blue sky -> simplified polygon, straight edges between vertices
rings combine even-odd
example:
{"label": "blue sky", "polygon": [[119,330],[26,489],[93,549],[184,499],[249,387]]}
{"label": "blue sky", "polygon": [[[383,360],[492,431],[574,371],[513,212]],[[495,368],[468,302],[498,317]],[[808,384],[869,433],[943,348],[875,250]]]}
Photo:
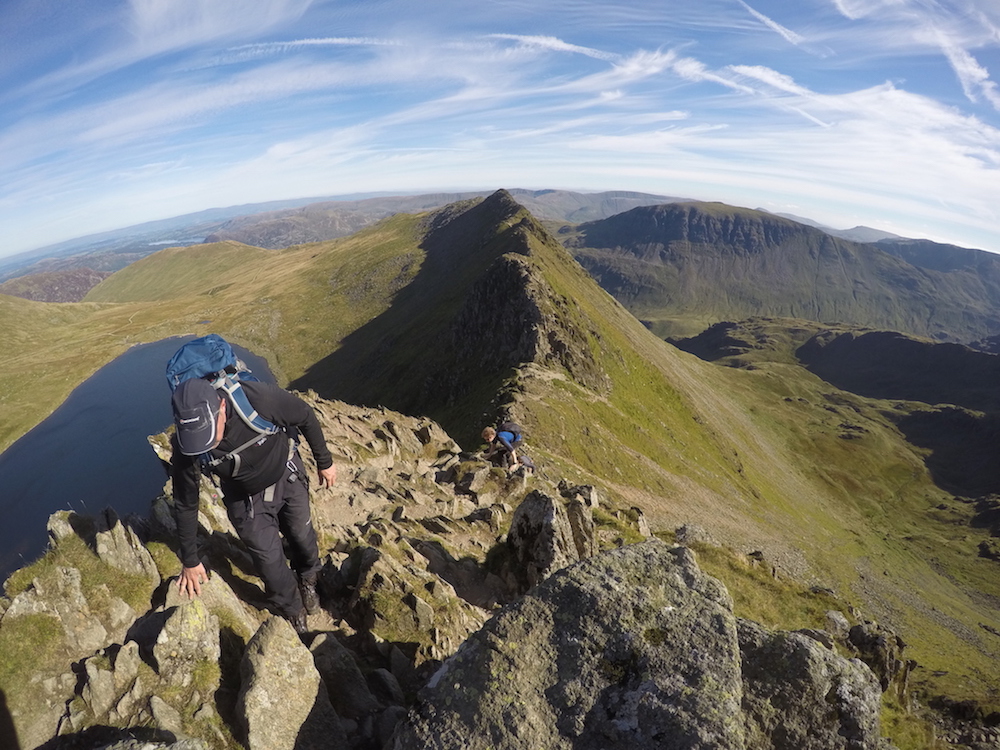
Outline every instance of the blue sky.
{"label": "blue sky", "polygon": [[394,193],[507,188],[640,191],[794,213],[841,229],[860,225],[1000,252],[1000,3],[995,0],[641,0],[609,4],[579,0],[377,1],[289,0],[2,0],[0,21],[0,256],[83,235],[213,207],[288,198],[381,191]]}

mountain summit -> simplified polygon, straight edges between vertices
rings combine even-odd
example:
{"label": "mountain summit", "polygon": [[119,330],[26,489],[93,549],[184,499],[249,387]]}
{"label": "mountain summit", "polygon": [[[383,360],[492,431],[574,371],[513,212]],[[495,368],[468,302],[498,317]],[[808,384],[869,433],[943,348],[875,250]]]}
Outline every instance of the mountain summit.
{"label": "mountain summit", "polygon": [[[545,268],[576,266],[566,252],[537,221],[505,191],[498,191],[480,202],[459,203],[430,214],[420,222],[423,233],[418,246],[419,256],[407,262],[408,283],[394,294],[387,309],[347,337],[339,349],[311,367],[292,384],[355,403],[381,403],[405,412],[431,414],[455,434],[474,439],[480,428],[476,421],[517,368],[531,363],[566,370],[581,383],[606,388],[606,378],[592,354],[583,322],[572,314],[570,301],[556,292],[544,277]],[[577,270],[578,281],[591,282]]]}

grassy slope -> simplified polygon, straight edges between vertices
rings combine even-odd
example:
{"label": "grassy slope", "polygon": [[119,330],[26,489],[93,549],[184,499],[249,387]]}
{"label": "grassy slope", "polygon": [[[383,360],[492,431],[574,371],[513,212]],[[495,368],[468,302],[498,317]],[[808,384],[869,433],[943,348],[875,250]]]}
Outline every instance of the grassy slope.
{"label": "grassy slope", "polygon": [[0,328],[3,332],[3,357],[0,362],[0,449],[4,449],[52,412],[78,384],[134,344],[147,342],[194,329],[193,322],[185,328],[169,315],[185,318],[180,310],[169,313],[148,305],[105,305],[85,303],[48,304],[0,295]]}
{"label": "grassy slope", "polygon": [[[995,608],[981,595],[1000,596],[994,564],[975,556],[975,544],[986,533],[966,527],[966,509],[932,484],[920,451],[909,445],[884,413],[910,407],[844,394],[789,362],[761,362],[755,371],[736,370],[707,364],[660,341],[608,296],[545,233],[532,233],[527,263],[550,288],[543,313],[578,331],[577,338],[613,385],[607,390],[584,389],[559,367],[525,366],[517,380],[515,413],[529,430],[531,450],[547,474],[595,482],[619,500],[643,507],[654,528],[668,529],[685,522],[697,522],[737,549],[761,549],[784,569],[818,581],[902,628],[913,657],[926,667],[917,678],[931,680],[931,670],[945,671],[928,690],[996,702],[999,679],[993,661],[998,645],[978,623],[1000,628]],[[419,217],[398,216],[350,238],[272,252],[229,245],[166,251],[139,263],[95,289],[94,298],[110,302],[52,306],[0,299],[0,322],[35,347],[0,377],[20,372],[36,399],[21,405],[29,390],[25,384],[2,404],[2,425],[15,413],[22,424],[45,416],[71,387],[130,343],[195,331],[215,330],[267,357],[283,383],[302,377],[363,328],[367,334],[349,344],[359,356],[354,377],[363,377],[387,336],[421,330],[427,341],[440,334],[478,270],[497,255],[510,224],[485,230],[483,266],[466,256],[428,270],[418,289],[451,290],[445,305],[407,291],[428,262]],[[399,362],[391,362],[377,374],[387,388]],[[405,351],[408,358],[423,345],[417,340]],[[169,282],[188,272],[184,285]]]}
{"label": "grassy slope", "polygon": [[1000,704],[1000,678],[995,667],[1000,640],[979,625],[999,626],[995,602],[1000,598],[996,563],[976,556],[976,547],[987,532],[970,528],[971,508],[935,485],[925,465],[926,452],[907,443],[893,420],[922,405],[865,399],[834,388],[795,364],[761,362],[751,371],[709,366],[662,343],[608,296],[593,292],[591,280],[552,251],[538,260],[555,292],[573,301],[580,328],[598,331],[601,341],[594,351],[614,384],[610,393],[597,396],[558,376],[525,373],[520,415],[531,431],[533,448],[551,464],[600,484],[643,507],[656,529],[693,521],[709,527],[714,534],[742,549],[763,548],[772,561],[832,588],[879,618],[899,626],[913,656],[923,665],[913,679],[931,691]]}

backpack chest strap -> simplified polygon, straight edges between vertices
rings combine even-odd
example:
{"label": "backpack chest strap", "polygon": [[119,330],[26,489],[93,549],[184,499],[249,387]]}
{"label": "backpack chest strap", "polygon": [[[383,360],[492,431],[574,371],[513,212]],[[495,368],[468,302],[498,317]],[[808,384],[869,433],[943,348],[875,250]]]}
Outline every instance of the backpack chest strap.
{"label": "backpack chest strap", "polygon": [[237,475],[241,462],[239,456],[241,452],[256,444],[262,444],[272,433],[257,435],[236,448],[219,457],[213,458],[207,461],[207,465],[211,468],[215,468],[227,460],[235,460],[233,472],[233,476]]}

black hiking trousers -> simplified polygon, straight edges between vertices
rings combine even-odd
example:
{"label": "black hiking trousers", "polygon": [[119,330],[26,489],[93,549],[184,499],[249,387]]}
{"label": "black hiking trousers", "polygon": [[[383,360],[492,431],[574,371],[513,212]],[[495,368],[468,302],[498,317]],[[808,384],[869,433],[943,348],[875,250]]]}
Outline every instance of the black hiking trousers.
{"label": "black hiking trousers", "polygon": [[[299,589],[299,580],[314,580],[321,567],[318,552],[317,537],[311,519],[307,477],[300,457],[295,452],[290,458],[281,480],[272,487],[253,495],[228,494],[224,499],[230,519],[253,559],[257,573],[263,581],[268,602],[277,613],[287,618],[297,615],[304,609]],[[288,560],[283,547],[282,535],[288,545]]]}

